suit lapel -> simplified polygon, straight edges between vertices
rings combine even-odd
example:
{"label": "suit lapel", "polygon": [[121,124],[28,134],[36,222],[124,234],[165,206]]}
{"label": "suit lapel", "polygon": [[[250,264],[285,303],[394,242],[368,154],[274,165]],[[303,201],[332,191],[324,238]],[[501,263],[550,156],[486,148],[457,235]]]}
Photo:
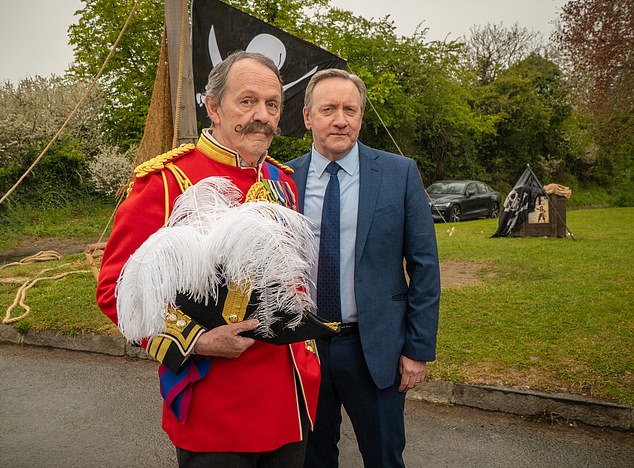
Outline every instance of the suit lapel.
{"label": "suit lapel", "polygon": [[357,226],[357,232],[355,250],[355,270],[358,265],[366,242],[373,217],[379,193],[381,190],[379,186],[381,179],[382,172],[381,165],[377,162],[378,154],[370,148],[359,143],[359,200]]}
{"label": "suit lapel", "polygon": [[310,153],[308,153],[297,159],[292,166],[294,171],[291,177],[294,181],[298,192],[298,210],[303,214],[304,208],[304,202],[308,169],[309,167],[311,158]]}

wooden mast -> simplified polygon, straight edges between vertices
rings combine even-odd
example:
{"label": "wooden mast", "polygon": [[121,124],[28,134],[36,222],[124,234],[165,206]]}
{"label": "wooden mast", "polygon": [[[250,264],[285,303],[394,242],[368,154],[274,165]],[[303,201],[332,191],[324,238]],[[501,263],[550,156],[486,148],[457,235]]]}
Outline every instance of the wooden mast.
{"label": "wooden mast", "polygon": [[167,34],[168,56],[171,102],[173,111],[175,139],[175,147],[187,143],[196,143],[198,136],[196,117],[191,45],[190,22],[187,7],[188,0],[165,0],[165,17]]}

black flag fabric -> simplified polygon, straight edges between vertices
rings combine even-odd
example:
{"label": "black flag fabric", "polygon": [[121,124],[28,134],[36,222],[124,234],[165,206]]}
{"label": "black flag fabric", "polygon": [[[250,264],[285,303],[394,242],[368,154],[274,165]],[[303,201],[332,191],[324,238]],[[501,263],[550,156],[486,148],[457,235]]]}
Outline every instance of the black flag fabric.
{"label": "black flag fabric", "polygon": [[283,135],[289,136],[302,137],[306,130],[304,126],[302,114],[304,91],[311,76],[319,70],[327,68],[344,68],[346,64],[344,60],[333,54],[217,0],[193,0],[192,5],[192,57],[198,126],[207,127],[210,123],[204,105],[204,92],[209,72],[213,67],[232,52],[239,50],[262,53],[273,60],[280,70],[284,85],[284,110],[279,124]]}

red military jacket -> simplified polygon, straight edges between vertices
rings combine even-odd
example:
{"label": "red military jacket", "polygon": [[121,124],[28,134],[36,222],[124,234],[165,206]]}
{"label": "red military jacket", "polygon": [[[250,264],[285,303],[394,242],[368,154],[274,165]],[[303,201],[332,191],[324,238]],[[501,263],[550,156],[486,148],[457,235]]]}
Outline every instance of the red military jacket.
{"label": "red military jacket", "polygon": [[[211,358],[211,368],[204,378],[193,384],[188,414],[185,422],[180,422],[165,404],[163,408],[163,427],[175,446],[193,451],[212,452],[261,452],[274,450],[288,443],[302,440],[307,434],[302,434],[299,403],[305,403],[312,425],[315,418],[320,376],[319,363],[313,347],[306,343],[279,346],[257,341],[237,359]],[[245,195],[258,179],[277,179],[291,189],[292,197],[298,198],[295,185],[287,174],[290,169],[268,158],[259,169],[238,167],[237,155],[202,135],[197,145],[186,145],[146,162],[137,168],[137,176],[130,194],[117,211],[113,229],[104,252],[97,290],[97,302],[102,311],[116,324],[117,318],[115,288],[121,270],[132,253],[152,234],[164,225],[176,198],[188,185],[210,176],[227,176]],[[185,346],[192,348],[196,338],[205,330],[191,320],[189,337],[181,337]],[[171,353],[150,352],[161,362]],[[297,204],[292,200],[287,200],[287,205]]]}

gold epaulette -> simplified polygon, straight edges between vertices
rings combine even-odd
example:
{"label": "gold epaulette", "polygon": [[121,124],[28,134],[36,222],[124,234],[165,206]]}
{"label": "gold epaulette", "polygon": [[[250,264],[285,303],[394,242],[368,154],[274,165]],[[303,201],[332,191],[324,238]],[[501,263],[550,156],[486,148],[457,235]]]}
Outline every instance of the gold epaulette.
{"label": "gold epaulette", "polygon": [[270,163],[283,171],[284,173],[289,175],[294,173],[294,170],[288,166],[280,162],[268,155],[266,157],[266,161]]}
{"label": "gold epaulette", "polygon": [[195,148],[195,144],[185,144],[178,147],[142,163],[134,169],[135,177],[143,177],[148,174],[164,169],[166,164],[175,159],[185,154],[190,152]]}

